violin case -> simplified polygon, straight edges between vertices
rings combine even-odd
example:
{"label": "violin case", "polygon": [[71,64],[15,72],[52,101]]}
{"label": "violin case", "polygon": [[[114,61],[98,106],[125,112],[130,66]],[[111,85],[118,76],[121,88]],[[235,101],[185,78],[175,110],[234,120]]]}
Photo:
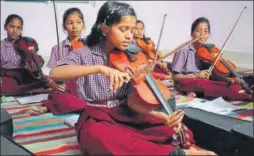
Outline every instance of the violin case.
{"label": "violin case", "polygon": [[211,150],[222,156],[254,156],[254,151],[253,144],[254,146],[253,126],[253,122],[246,121],[237,119],[230,117],[204,111],[199,109],[191,108],[181,108],[184,110],[185,114],[183,121],[193,132],[197,145],[198,145],[206,149]]}

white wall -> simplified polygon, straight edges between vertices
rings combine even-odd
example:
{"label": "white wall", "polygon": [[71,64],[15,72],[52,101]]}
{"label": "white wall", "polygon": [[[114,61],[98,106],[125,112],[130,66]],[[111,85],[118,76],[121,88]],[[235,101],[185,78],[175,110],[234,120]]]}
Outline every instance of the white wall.
{"label": "white wall", "polygon": [[[188,31],[191,18],[191,1],[184,1],[180,2],[174,1],[156,1],[158,2],[152,1],[128,1],[128,3],[132,5],[135,10],[139,20],[143,20],[146,26],[145,30],[147,37],[151,37],[156,44],[158,42],[159,36],[161,30],[164,14],[167,14],[163,32],[160,44],[160,49],[171,49],[177,46],[181,43],[189,39]],[[178,8],[184,8],[184,11]],[[179,16],[184,17],[179,19]]]}
{"label": "white wall", "polygon": [[[169,50],[190,39],[190,30],[191,24],[197,17],[204,16],[210,20],[212,27],[212,35],[210,41],[220,47],[225,40],[237,18],[242,8],[246,5],[248,8],[243,15],[235,32],[226,49],[227,50],[245,53],[253,53],[253,1],[125,1],[133,6],[138,16],[138,18],[144,21],[146,25],[146,35],[152,38],[157,43],[162,23],[163,15],[167,12],[167,17],[160,45],[160,49],[165,50]],[[6,37],[3,26],[6,18],[9,14],[14,13],[21,15],[24,20],[24,35],[36,38],[39,44],[41,54],[46,57],[50,55],[51,47],[56,44],[56,33],[53,8],[53,3],[41,3],[31,2],[27,3],[13,2],[7,2],[1,1],[1,39]],[[57,1],[57,9],[60,28],[60,39],[62,40],[66,38],[61,26],[62,22],[62,17],[65,10],[71,7],[77,7],[81,9],[84,14],[85,22],[86,20],[87,30],[84,36],[88,34],[94,22],[95,22],[98,10],[105,1],[95,1],[95,8],[91,4],[79,3],[58,3]]]}

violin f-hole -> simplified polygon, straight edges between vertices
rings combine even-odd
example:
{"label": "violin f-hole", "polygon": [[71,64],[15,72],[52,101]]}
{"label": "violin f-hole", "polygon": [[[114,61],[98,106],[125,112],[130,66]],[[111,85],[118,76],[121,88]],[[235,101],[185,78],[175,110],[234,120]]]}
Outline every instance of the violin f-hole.
{"label": "violin f-hole", "polygon": [[134,75],[134,74],[133,70],[129,67],[126,66],[124,69],[126,73],[127,72],[132,78]]}

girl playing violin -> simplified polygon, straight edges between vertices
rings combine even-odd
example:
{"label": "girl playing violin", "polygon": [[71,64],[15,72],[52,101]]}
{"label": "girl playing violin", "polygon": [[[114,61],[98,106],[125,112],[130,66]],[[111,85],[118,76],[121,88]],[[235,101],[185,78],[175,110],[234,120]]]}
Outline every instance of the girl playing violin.
{"label": "girl playing violin", "polygon": [[[22,95],[36,93],[47,92],[50,90],[44,90],[43,87],[45,87],[45,83],[40,82],[33,77],[32,74],[31,67],[28,62],[26,55],[27,49],[26,45],[23,45],[23,51],[20,50],[20,46],[21,40],[34,45],[38,48],[38,44],[34,39],[26,37],[27,38],[21,37],[23,26],[23,20],[20,16],[15,14],[10,14],[6,19],[4,26],[4,28],[7,33],[7,37],[1,41],[1,71],[0,75],[1,81],[1,95],[11,95],[13,96],[18,95]],[[42,66],[44,62],[41,56],[37,55],[40,66]],[[34,64],[34,60],[30,60],[33,62]],[[15,49],[14,47],[15,44]]]}
{"label": "girl playing violin", "polygon": [[[74,49],[78,49],[84,46],[85,45],[85,41],[81,38],[81,34],[84,30],[85,28],[85,24],[84,20],[83,15],[80,9],[76,8],[68,8],[70,9],[66,10],[63,16],[63,28],[67,31],[68,35],[67,39],[66,39],[60,43],[60,50],[59,52],[58,45],[55,45],[52,49],[51,56],[47,65],[50,69],[56,66],[58,60],[61,59],[68,57],[72,52]],[[49,109],[53,114],[59,114],[73,112],[81,110],[84,108],[84,102],[79,99],[78,98],[77,91],[76,80],[71,80],[73,81],[68,81],[63,85],[67,84],[66,85],[65,89],[67,90],[63,93],[61,93],[57,91],[53,91],[50,95],[50,99],[46,101],[42,103],[47,107],[42,107],[41,111],[46,113]]]}
{"label": "girl playing violin", "polygon": [[193,22],[191,29],[191,35],[194,39],[199,36],[203,36],[198,40],[191,45],[181,50],[175,54],[173,60],[172,65],[173,77],[175,81],[175,88],[180,91],[190,93],[195,97],[195,92],[196,93],[205,97],[210,98],[215,98],[221,96],[229,100],[252,100],[252,95],[245,93],[241,93],[241,87],[239,84],[239,79],[232,77],[224,77],[219,74],[213,69],[211,80],[209,74],[206,67],[204,66],[204,62],[201,61],[196,54],[196,50],[200,47],[205,44],[209,37],[210,33],[210,25],[209,20],[203,17],[200,17]]}
{"label": "girl playing violin", "polygon": [[[108,65],[109,54],[115,49],[126,50],[131,42],[133,37],[132,31],[136,25],[136,15],[132,7],[128,4],[112,1],[108,1],[102,5],[98,13],[97,19],[92,28],[91,34],[87,38],[87,46],[74,51],[67,57],[58,62],[58,66],[51,69],[50,75],[53,79],[58,80],[74,79],[78,78],[77,82],[80,91],[79,96],[88,103],[79,118],[76,128],[79,143],[84,154],[91,155],[183,155],[213,155],[213,152],[195,150],[194,148],[188,149],[182,149],[178,146],[174,146],[171,141],[174,131],[182,126],[181,122],[184,114],[183,111],[179,110],[170,115],[153,111],[149,111],[143,114],[140,114],[130,109],[126,103],[126,97],[129,91],[127,82],[130,80],[129,74],[110,67]],[[187,128],[190,143],[193,143],[193,136],[190,130]],[[160,114],[160,118],[156,115]]]}
{"label": "girl playing violin", "polygon": [[[151,52],[153,52],[153,56],[150,56],[149,55],[147,56],[152,58],[151,59],[152,61],[155,53],[153,51],[155,49],[155,45],[153,41],[149,38],[145,36],[145,26],[143,21],[139,20],[137,20],[135,29],[133,31],[133,42],[130,44],[137,44],[142,50],[143,45],[145,44],[146,47],[151,46],[152,51]],[[168,68],[168,64],[165,62],[161,62],[156,66],[153,76],[161,80],[169,79],[173,78],[172,77],[171,73]],[[164,55],[159,51],[159,57]],[[138,44],[140,43],[145,43],[143,44]],[[146,51],[145,49],[144,51]]]}

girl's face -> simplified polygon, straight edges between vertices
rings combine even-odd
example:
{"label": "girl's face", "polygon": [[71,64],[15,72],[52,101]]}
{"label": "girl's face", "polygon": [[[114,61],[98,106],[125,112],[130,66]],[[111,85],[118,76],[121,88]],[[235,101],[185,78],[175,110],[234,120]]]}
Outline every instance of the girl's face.
{"label": "girl's face", "polygon": [[202,37],[197,41],[198,43],[203,44],[208,40],[210,34],[209,32],[209,28],[207,23],[199,23],[192,34],[193,39],[194,38],[200,36],[204,36]]}
{"label": "girl's face", "polygon": [[107,46],[113,48],[117,48],[124,51],[129,45],[133,38],[133,29],[135,28],[136,24],[136,18],[137,17],[128,15],[129,16],[122,16],[121,19],[120,23],[116,24],[111,25],[113,26],[107,27],[106,25],[105,29],[103,29],[101,30],[105,33],[107,40]]}
{"label": "girl's face", "polygon": [[67,30],[68,36],[72,39],[79,39],[84,28],[84,24],[78,13],[71,13],[73,14],[69,14],[64,24],[65,28],[66,32]]}
{"label": "girl's face", "polygon": [[133,31],[134,38],[141,38],[142,39],[144,35],[144,25],[141,23],[137,23],[135,29]]}
{"label": "girl's face", "polygon": [[21,19],[15,18],[13,19],[6,25],[5,29],[7,33],[8,38],[12,40],[15,40],[16,39],[21,35],[22,31],[22,24],[20,20]]}

